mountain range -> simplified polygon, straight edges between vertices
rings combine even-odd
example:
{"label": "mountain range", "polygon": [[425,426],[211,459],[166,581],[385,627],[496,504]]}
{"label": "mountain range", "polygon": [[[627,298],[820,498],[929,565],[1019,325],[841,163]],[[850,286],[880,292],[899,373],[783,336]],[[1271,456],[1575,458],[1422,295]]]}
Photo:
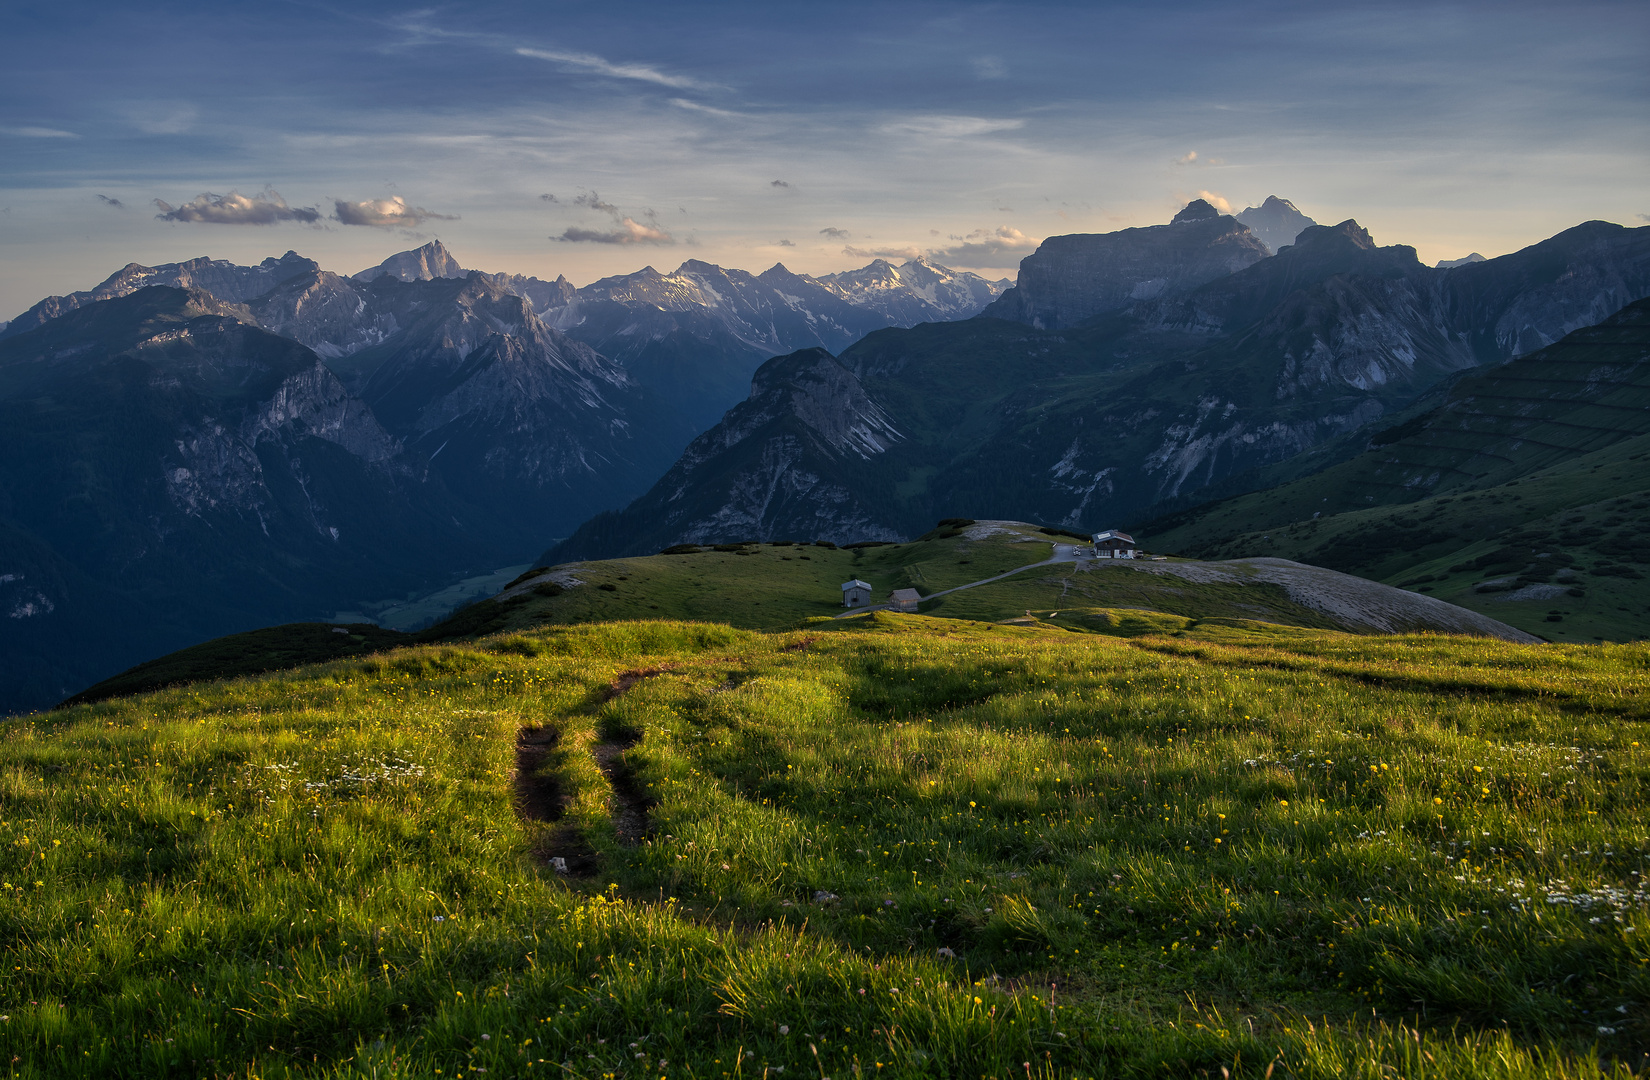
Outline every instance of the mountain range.
{"label": "mountain range", "polygon": [[223,633],[366,606],[528,560],[547,541],[647,490],[694,436],[740,398],[753,370],[775,350],[824,342],[839,350],[866,332],[902,321],[975,314],[1004,287],[918,261],[815,280],[777,267],[759,276],[691,261],[669,276],[648,270],[586,286],[465,270],[438,241],[347,277],[291,252],[250,267],[205,258],[151,267],[131,263],[91,290],[42,300],[0,332],[0,400],[7,450],[0,460],[0,631],[9,662],[0,671],[0,710],[43,705],[142,658]]}
{"label": "mountain range", "polygon": [[[1011,518],[1077,530],[1136,524],[1190,554],[1291,555],[1404,585],[1423,556],[1450,597],[1531,630],[1528,617],[1494,614],[1461,567],[1493,554],[1439,537],[1381,556],[1383,539],[1413,520],[1405,500],[1460,498],[1446,478],[1479,468],[1440,455],[1435,442],[1489,431],[1477,403],[1516,399],[1502,449],[1471,450],[1471,460],[1524,459],[1532,445],[1568,447],[1516,481],[1599,496],[1540,527],[1600,532],[1605,549],[1574,542],[1573,564],[1634,581],[1621,492],[1600,487],[1617,455],[1632,461],[1637,428],[1594,421],[1628,408],[1638,369],[1614,353],[1591,374],[1540,386],[1514,370],[1559,370],[1575,357],[1631,348],[1632,325],[1607,321],[1650,292],[1650,231],[1591,221],[1506,257],[1427,268],[1404,245],[1380,246],[1355,220],[1320,226],[1277,196],[1234,217],[1196,199],[1163,226],[1049,238],[1023,262],[1013,287],[917,260],[814,278],[776,266],[757,275],[690,260],[668,274],[649,268],[587,284],[467,270],[437,241],[347,276],[291,252],[253,267],[203,259],[152,267],[130,264],[90,291],[45,299],[0,331],[0,604],[6,611],[0,708],[42,706],[136,661],[214,635],[357,608],[540,556],[542,563],[650,552],[677,544],[786,539],[897,540],[923,533],[940,517]],[[1571,399],[1609,439],[1565,443]],[[1530,540],[1527,520],[1497,525],[1503,548]],[[1490,469],[1473,490],[1516,482]]]}
{"label": "mountain range", "polygon": [[1273,256],[1236,220],[1196,201],[1167,225],[1110,234],[1051,238],[1024,262],[1017,285],[975,320],[874,332],[836,357],[812,349],[772,360],[756,375],[750,397],[694,443],[654,488],[624,511],[600,515],[540,558],[550,562],[653,551],[678,543],[710,540],[909,537],[943,515],[1001,516],[1087,529],[1139,521],[1232,492],[1227,487],[1290,460],[1321,468],[1326,447],[1353,453],[1353,440],[1453,376],[1540,349],[1650,293],[1650,231],[1593,221],[1508,256],[1441,270],[1422,265],[1408,246],[1380,246],[1354,221],[1310,226]]}

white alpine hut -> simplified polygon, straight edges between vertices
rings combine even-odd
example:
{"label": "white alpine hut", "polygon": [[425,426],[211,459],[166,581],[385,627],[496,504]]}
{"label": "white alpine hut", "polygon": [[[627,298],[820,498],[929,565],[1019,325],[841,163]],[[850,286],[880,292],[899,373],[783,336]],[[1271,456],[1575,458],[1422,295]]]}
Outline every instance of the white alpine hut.
{"label": "white alpine hut", "polygon": [[1093,534],[1092,541],[1096,558],[1136,558],[1141,554],[1133,537],[1128,534],[1115,530],[1108,530]]}

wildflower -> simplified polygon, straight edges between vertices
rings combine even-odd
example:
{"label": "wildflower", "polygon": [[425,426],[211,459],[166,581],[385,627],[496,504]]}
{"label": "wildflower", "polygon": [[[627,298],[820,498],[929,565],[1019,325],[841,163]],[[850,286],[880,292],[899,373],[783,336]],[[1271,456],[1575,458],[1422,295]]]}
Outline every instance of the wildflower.
{"label": "wildflower", "polygon": [[788,1035],[790,1031],[789,1025],[781,1025],[779,1028],[779,1033],[782,1035]]}

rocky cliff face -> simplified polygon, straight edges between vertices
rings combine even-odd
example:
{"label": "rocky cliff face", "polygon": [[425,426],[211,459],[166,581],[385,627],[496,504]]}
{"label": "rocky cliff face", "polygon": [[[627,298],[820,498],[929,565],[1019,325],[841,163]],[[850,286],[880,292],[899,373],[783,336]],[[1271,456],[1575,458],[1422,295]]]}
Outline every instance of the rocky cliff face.
{"label": "rocky cliff face", "polygon": [[[1156,506],[1313,450],[1376,422],[1463,370],[1504,361],[1524,343],[1543,340],[1626,296],[1650,294],[1645,255],[1650,232],[1592,223],[1505,258],[1445,271],[1424,267],[1407,246],[1380,247],[1355,221],[1305,228],[1293,246],[1182,293],[1136,302],[1086,326],[1050,331],[988,319],[878,332],[851,348],[839,360],[901,438],[865,461],[852,490],[877,494],[847,506],[842,520],[908,534],[945,515],[1004,516],[1099,529],[1139,519]],[[732,492],[723,476],[836,476],[842,454],[798,440],[770,440],[767,457],[752,457],[731,412],[716,435],[697,442],[693,465],[649,512],[623,520],[640,531],[668,505],[705,506]],[[696,510],[694,539],[741,539],[714,531],[715,514]],[[621,534],[582,532],[581,557]],[[760,462],[784,462],[779,472],[763,473]]]}
{"label": "rocky cliff face", "polygon": [[1020,322],[1041,329],[1062,329],[1142,301],[1179,294],[1233,273],[1269,256],[1272,252],[1243,225],[1200,199],[1189,204],[1167,225],[1128,229],[1106,234],[1077,234],[1047,238],[1021,265],[1016,285],[983,311],[984,315]]}
{"label": "rocky cliff face", "polygon": [[878,506],[888,485],[873,478],[879,460],[906,439],[883,409],[867,395],[857,379],[823,350],[813,349],[770,360],[754,376],[749,399],[729,411],[721,423],[695,440],[670,471],[644,496],[622,512],[598,515],[540,560],[549,564],[600,555],[651,553],[671,544],[746,539],[827,539],[836,542],[899,538]]}
{"label": "rocky cliff face", "polygon": [[150,655],[222,633],[330,613],[354,599],[373,599],[412,588],[477,555],[476,541],[452,521],[463,507],[375,417],[311,350],[254,326],[246,312],[200,291],[156,286],[77,309],[35,330],[0,342],[0,576],[12,574],[18,616],[0,623],[0,650],[29,662],[0,676],[0,708],[43,705]]}
{"label": "rocky cliff face", "polygon": [[433,241],[419,248],[392,255],[379,265],[359,272],[353,276],[356,281],[369,282],[387,276],[402,281],[420,281],[465,277],[469,272],[461,267],[440,241]]}

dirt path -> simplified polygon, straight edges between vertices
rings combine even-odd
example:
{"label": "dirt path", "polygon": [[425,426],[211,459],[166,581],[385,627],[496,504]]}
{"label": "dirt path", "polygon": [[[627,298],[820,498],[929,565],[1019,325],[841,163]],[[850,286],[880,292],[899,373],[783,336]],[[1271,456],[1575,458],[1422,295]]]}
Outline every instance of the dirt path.
{"label": "dirt path", "polygon": [[[1078,563],[1083,560],[1074,552],[1079,545],[1067,545],[1053,544],[1054,553],[1048,559],[1012,569],[994,576],[928,594],[920,598],[922,602],[960,591],[996,582],[1031,569],[1063,563]],[[833,617],[841,619],[880,610],[894,610],[889,603],[856,608]],[[1062,551],[1063,546],[1069,550]]]}

